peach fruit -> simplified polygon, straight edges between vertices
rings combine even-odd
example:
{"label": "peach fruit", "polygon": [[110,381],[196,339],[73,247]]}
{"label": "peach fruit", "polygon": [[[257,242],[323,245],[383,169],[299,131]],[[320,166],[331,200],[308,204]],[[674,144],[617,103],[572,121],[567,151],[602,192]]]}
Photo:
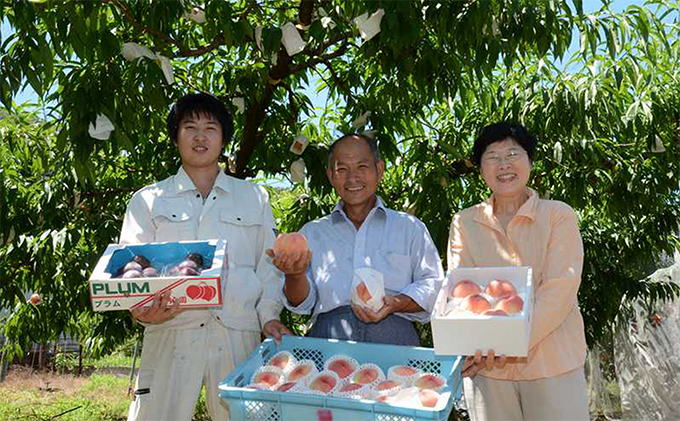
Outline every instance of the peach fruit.
{"label": "peach fruit", "polygon": [[187,259],[187,260],[182,261],[178,266],[180,270],[185,267],[188,267],[198,272],[200,270],[199,266],[195,261]]}
{"label": "peach fruit", "polygon": [[483,315],[496,316],[507,316],[508,314],[504,311],[500,309],[495,309],[493,310],[487,310],[482,313]]}
{"label": "peach fruit", "polygon": [[418,387],[420,389],[430,389],[437,390],[445,385],[444,381],[439,377],[428,373],[421,376],[414,382],[414,386]]}
{"label": "peach fruit", "polygon": [[378,372],[375,368],[371,367],[361,369],[354,374],[354,382],[361,384],[369,384],[376,380],[379,376]]}
{"label": "peach fruit", "polygon": [[486,292],[489,296],[494,297],[502,297],[516,294],[516,290],[513,284],[507,281],[495,279],[488,284],[486,288]]}
{"label": "peach fruit", "polygon": [[294,387],[297,383],[294,381],[289,381],[285,383],[284,383],[277,388],[276,390],[279,392],[285,392],[289,390]]}
{"label": "peach fruit", "polygon": [[480,314],[487,310],[491,309],[491,304],[482,295],[476,294],[465,297],[460,304],[460,308],[464,310],[470,311],[474,313]]}
{"label": "peach fruit", "polygon": [[306,238],[302,233],[294,232],[296,233],[285,234],[281,234],[276,238],[273,249],[276,256],[281,253],[294,254],[292,253],[298,254],[307,253],[309,246]]}
{"label": "peach fruit", "polygon": [[183,276],[196,276],[199,274],[197,270],[196,270],[191,267],[186,266],[184,267],[179,268],[179,274]]}
{"label": "peach fruit", "polygon": [[347,360],[341,359],[337,359],[328,365],[327,369],[336,373],[340,378],[340,379],[344,379],[350,376],[354,371],[354,367]]}
{"label": "peach fruit", "polygon": [[290,361],[290,356],[286,354],[280,354],[275,356],[270,360],[268,364],[274,366],[278,367],[283,370],[284,369],[285,369]]}
{"label": "peach fruit", "polygon": [[417,370],[407,365],[400,365],[402,366],[398,366],[393,369],[393,373],[400,376],[411,376],[417,373]]}
{"label": "peach fruit", "polygon": [[357,383],[347,383],[341,387],[340,392],[348,392],[355,391],[364,387],[364,385]]}
{"label": "peach fruit", "polygon": [[324,393],[328,393],[333,390],[337,383],[337,379],[332,376],[327,374],[319,374],[310,384],[308,389],[320,391]]}
{"label": "peach fruit", "polygon": [[40,304],[41,300],[41,298],[39,294],[35,293],[34,294],[33,293],[29,299],[29,301],[33,306]]}
{"label": "peach fruit", "polygon": [[253,383],[264,384],[271,388],[280,382],[281,378],[279,374],[273,372],[267,371],[263,371],[254,376]]}
{"label": "peach fruit", "polygon": [[495,309],[504,311],[508,314],[512,314],[517,313],[521,311],[523,307],[523,300],[517,295],[507,297],[503,298],[496,304]]}
{"label": "peach fruit", "polygon": [[368,303],[372,296],[364,282],[360,282],[357,286],[356,289],[358,298],[365,303]]}
{"label": "peach fruit", "polygon": [[420,403],[425,407],[435,407],[439,399],[440,394],[434,390],[428,389],[422,389],[419,391]]}
{"label": "peach fruit", "polygon": [[378,391],[383,391],[391,389],[400,386],[400,383],[397,382],[392,380],[386,380],[379,383],[379,384],[375,386],[375,390]]}
{"label": "peach fruit", "polygon": [[312,370],[312,366],[309,364],[301,364],[291,371],[291,372],[288,376],[288,380],[293,381],[295,381],[309,374]]}
{"label": "peach fruit", "polygon": [[482,291],[478,284],[470,280],[465,279],[458,282],[453,288],[451,292],[451,296],[455,298],[463,298],[472,295],[478,294]]}

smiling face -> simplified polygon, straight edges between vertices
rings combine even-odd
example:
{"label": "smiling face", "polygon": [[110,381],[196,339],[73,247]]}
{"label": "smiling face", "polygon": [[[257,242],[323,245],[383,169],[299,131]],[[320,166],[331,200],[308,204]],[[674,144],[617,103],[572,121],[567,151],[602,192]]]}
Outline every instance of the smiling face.
{"label": "smiling face", "polygon": [[532,169],[532,164],[525,151],[518,142],[511,138],[506,139],[489,145],[482,156],[481,161],[480,171],[486,183],[495,195],[510,198],[519,196],[525,193],[526,186]]}
{"label": "smiling face", "polygon": [[376,161],[366,141],[360,138],[350,136],[337,143],[333,151],[333,161],[327,172],[328,179],[345,204],[351,206],[367,205],[375,201],[375,193],[384,171],[385,165],[383,160]]}
{"label": "smiling face", "polygon": [[182,161],[182,165],[188,170],[199,168],[205,168],[216,167],[218,164],[218,160],[223,148],[223,134],[221,125],[218,120],[209,114],[199,114],[195,115],[188,115],[181,121],[179,125],[176,144]]}

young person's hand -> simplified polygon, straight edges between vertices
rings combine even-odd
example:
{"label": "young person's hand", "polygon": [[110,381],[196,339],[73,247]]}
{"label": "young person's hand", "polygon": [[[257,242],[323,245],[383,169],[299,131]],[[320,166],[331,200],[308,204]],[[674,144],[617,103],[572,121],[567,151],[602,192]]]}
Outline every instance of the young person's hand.
{"label": "young person's hand", "polygon": [[150,307],[142,308],[138,308],[130,310],[132,317],[136,320],[144,323],[153,324],[159,324],[171,319],[182,311],[179,306],[179,300],[177,300],[173,297],[171,297],[171,291],[167,291],[163,293],[155,295],[151,303]]}

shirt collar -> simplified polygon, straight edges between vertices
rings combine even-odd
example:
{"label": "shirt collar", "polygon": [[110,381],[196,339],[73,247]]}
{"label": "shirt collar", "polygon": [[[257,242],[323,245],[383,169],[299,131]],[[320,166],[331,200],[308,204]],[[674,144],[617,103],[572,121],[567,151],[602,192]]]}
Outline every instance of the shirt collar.
{"label": "shirt collar", "polygon": [[[332,222],[335,223],[341,222],[344,219],[348,219],[343,209],[343,203],[341,199],[334,207],[333,211],[331,213]],[[379,210],[386,215],[386,208],[382,200],[379,196],[376,196],[376,202],[373,209]]]}
{"label": "shirt collar", "polygon": [[[184,169],[181,165],[174,179],[175,192],[178,194],[188,191],[196,191],[197,189],[193,182]],[[215,181],[214,186],[219,188],[226,192],[231,191],[231,179],[224,172],[221,166]]]}
{"label": "shirt collar", "polygon": [[[493,206],[495,198],[493,193],[489,198],[480,204],[478,211],[474,219],[475,221],[495,228],[498,222],[493,213]],[[521,206],[516,215],[529,218],[529,219],[534,220],[539,199],[537,193],[532,189],[527,187],[527,191],[529,192],[529,199]]]}

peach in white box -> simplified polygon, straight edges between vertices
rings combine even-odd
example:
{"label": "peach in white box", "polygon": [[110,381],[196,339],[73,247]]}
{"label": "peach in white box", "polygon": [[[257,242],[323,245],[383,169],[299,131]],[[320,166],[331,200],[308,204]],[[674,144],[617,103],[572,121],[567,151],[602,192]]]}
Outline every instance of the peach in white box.
{"label": "peach in white box", "polygon": [[120,245],[116,244],[109,245],[99,260],[89,280],[92,305],[95,311],[124,310],[148,306],[152,302],[154,294],[171,290],[171,296],[178,300],[180,307],[189,308],[221,307],[223,290],[226,280],[228,266],[227,245],[226,240],[206,240],[200,241],[170,242]]}
{"label": "peach in white box", "polygon": [[[461,268],[452,270],[447,276],[437,298],[431,319],[431,323],[435,353],[439,355],[474,355],[477,350],[481,350],[484,354],[491,349],[498,355],[502,354],[521,357],[528,355],[529,340],[533,302],[532,269],[528,267],[489,267],[485,268]],[[464,297],[451,293],[460,281],[465,281],[466,289],[475,293],[478,288],[470,288],[468,282],[478,284],[480,292]],[[470,306],[471,297],[480,302],[482,297],[488,302],[488,306]]]}

